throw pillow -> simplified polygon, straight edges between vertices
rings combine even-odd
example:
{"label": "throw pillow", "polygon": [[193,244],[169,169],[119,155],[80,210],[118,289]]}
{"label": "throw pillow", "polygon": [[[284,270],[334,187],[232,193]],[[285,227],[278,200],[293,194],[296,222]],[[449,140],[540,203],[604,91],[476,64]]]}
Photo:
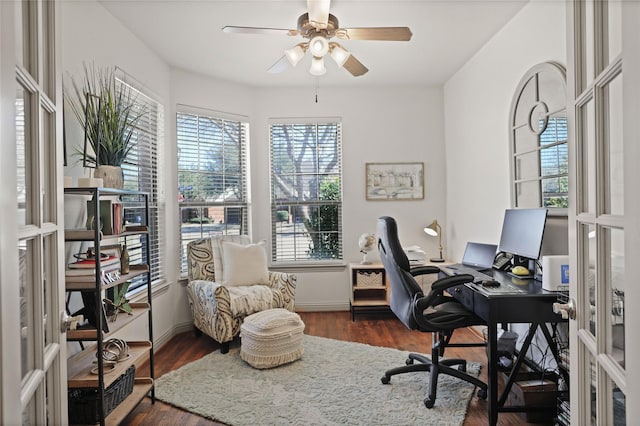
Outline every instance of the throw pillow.
{"label": "throw pillow", "polygon": [[244,245],[228,242],[224,242],[222,246],[223,250],[223,280],[222,284],[226,286],[238,286],[264,284],[269,284],[269,279],[267,264],[267,258],[264,241],[256,244]]}
{"label": "throw pillow", "polygon": [[223,278],[222,244],[225,242],[231,242],[243,245],[247,245],[251,243],[250,238],[246,235],[223,235],[211,237],[211,245],[213,257],[215,282],[222,282]]}

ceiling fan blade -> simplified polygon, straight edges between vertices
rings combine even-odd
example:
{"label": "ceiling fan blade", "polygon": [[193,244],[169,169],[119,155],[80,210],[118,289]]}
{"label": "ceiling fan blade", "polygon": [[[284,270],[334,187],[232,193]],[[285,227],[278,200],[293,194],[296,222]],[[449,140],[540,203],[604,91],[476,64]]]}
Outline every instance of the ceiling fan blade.
{"label": "ceiling fan blade", "polygon": [[276,74],[281,73],[288,69],[289,65],[290,65],[289,61],[286,56],[287,55],[283,55],[278,61],[269,68],[267,72],[272,74]]}
{"label": "ceiling fan blade", "polygon": [[226,26],[222,28],[223,32],[227,33],[240,34],[275,35],[297,36],[299,33],[299,31],[294,29],[284,29],[270,28],[252,27],[230,26]]}
{"label": "ceiling fan blade", "polygon": [[370,27],[366,28],[342,28],[337,31],[336,34],[339,38],[351,40],[368,40],[391,41],[409,41],[412,36],[412,31],[407,27]]}
{"label": "ceiling fan blade", "polygon": [[349,71],[354,77],[360,76],[368,72],[368,68],[364,65],[352,55],[350,55],[342,67]]}
{"label": "ceiling fan blade", "polygon": [[309,21],[316,29],[326,29],[328,24],[330,5],[330,0],[307,0],[307,6]]}

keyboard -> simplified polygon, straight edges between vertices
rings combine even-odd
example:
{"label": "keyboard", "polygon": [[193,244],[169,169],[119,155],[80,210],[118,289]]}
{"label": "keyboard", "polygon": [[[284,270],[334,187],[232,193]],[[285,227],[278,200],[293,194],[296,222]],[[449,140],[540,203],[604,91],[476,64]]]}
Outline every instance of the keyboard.
{"label": "keyboard", "polygon": [[[489,293],[527,293],[527,291],[511,283],[501,282],[501,285],[496,287],[486,287],[481,285],[481,281],[488,280],[493,280],[493,276],[479,271],[463,264],[453,264],[455,265],[444,266],[440,268],[448,275],[457,275],[468,274],[474,277],[473,283],[469,283],[475,288],[478,289],[482,292]],[[494,270],[488,270],[486,271],[492,274]]]}
{"label": "keyboard", "polygon": [[[461,264],[452,264],[454,265],[445,266],[440,269],[445,269],[449,270],[444,272],[450,275],[456,275],[467,274],[472,275],[475,279],[480,280],[489,280],[493,279],[492,275],[487,274],[465,265]],[[492,273],[492,270],[487,270],[487,272]]]}

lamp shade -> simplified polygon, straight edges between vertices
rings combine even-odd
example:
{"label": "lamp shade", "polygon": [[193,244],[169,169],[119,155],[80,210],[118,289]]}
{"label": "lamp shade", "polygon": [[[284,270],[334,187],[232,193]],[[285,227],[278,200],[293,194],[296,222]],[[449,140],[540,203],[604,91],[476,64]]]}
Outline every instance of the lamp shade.
{"label": "lamp shade", "polygon": [[324,63],[324,59],[321,57],[314,57],[312,60],[311,66],[309,72],[313,75],[320,76],[325,74],[326,73],[326,69]]}
{"label": "lamp shade", "polygon": [[292,48],[285,50],[285,55],[292,66],[296,66],[299,61],[303,58],[305,53],[305,49],[303,49],[302,45],[298,44]]}
{"label": "lamp shade", "polygon": [[338,66],[338,67],[342,67],[347,60],[351,54],[339,45],[336,43],[331,43],[331,56]]}
{"label": "lamp shade", "polygon": [[314,36],[309,42],[309,49],[313,56],[317,58],[323,57],[329,50],[329,43],[327,39],[323,36]]}
{"label": "lamp shade", "polygon": [[444,259],[442,253],[443,250],[442,243],[441,227],[435,218],[431,224],[424,228],[424,232],[428,235],[435,237],[438,237],[439,257],[430,259],[431,262],[444,262]]}
{"label": "lamp shade", "polygon": [[440,231],[440,226],[437,221],[438,220],[434,220],[430,225],[424,228],[424,232],[429,235],[434,237],[439,235]]}

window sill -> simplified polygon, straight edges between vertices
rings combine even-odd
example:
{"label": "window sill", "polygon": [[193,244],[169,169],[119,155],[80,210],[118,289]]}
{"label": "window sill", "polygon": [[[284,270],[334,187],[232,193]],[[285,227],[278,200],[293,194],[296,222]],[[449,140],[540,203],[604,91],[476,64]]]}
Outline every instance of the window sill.
{"label": "window sill", "polygon": [[331,271],[336,271],[341,272],[346,268],[346,264],[342,261],[330,261],[328,262],[282,262],[274,263],[269,266],[269,270],[283,272],[307,272],[320,271],[324,272]]}
{"label": "window sill", "polygon": [[[134,290],[126,295],[130,302],[147,301],[147,287],[143,286]],[[152,298],[165,293],[168,291],[170,285],[167,280],[161,280],[152,284],[151,290],[152,294]]]}

